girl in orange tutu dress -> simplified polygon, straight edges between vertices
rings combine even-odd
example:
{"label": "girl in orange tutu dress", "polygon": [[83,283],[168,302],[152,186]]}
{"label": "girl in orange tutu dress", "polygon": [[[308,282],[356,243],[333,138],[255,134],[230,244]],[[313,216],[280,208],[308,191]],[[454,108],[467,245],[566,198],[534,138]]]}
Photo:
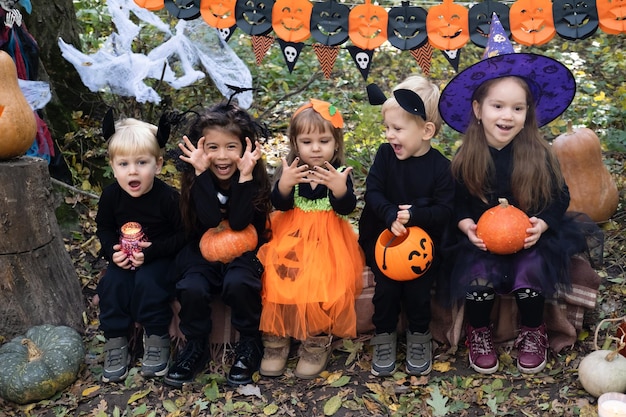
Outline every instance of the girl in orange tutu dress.
{"label": "girl in orange tutu dress", "polygon": [[271,218],[272,240],[261,247],[257,255],[265,267],[263,278],[261,325],[265,350],[260,369],[261,374],[267,376],[281,376],[286,366],[292,337],[302,341],[295,376],[302,378],[313,378],[325,369],[330,355],[332,337],[356,337],[355,299],[361,292],[364,260],[355,231],[344,217],[356,208],[356,200],[350,175],[351,167],[344,168],[343,120],[338,110],[328,102],[312,99],[294,113],[289,128],[290,152],[276,173],[276,180],[270,199],[277,210]]}

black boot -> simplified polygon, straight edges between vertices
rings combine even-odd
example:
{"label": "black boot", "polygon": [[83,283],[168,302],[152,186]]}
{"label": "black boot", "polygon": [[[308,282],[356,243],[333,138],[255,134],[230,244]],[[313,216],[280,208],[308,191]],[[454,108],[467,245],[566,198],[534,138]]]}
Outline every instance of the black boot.
{"label": "black boot", "polygon": [[185,383],[193,381],[195,377],[204,367],[207,361],[207,356],[208,350],[206,344],[206,340],[203,338],[189,339],[183,349],[178,355],[173,366],[169,371],[166,377],[164,378],[164,382],[168,385],[180,388]]}
{"label": "black boot", "polygon": [[228,383],[232,385],[243,385],[251,383],[253,374],[259,370],[260,362],[263,355],[263,347],[260,338],[242,338],[238,344],[235,351],[235,359],[227,378]]}

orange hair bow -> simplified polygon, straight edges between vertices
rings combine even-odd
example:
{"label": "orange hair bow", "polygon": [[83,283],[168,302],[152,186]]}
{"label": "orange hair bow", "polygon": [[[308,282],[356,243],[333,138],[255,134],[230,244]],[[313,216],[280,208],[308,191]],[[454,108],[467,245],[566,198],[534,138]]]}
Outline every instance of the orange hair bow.
{"label": "orange hair bow", "polygon": [[343,119],[338,109],[333,105],[328,102],[320,100],[314,99],[310,99],[309,102],[304,104],[296,110],[293,116],[294,117],[307,108],[311,108],[319,114],[326,120],[330,122],[335,128],[343,128]]}

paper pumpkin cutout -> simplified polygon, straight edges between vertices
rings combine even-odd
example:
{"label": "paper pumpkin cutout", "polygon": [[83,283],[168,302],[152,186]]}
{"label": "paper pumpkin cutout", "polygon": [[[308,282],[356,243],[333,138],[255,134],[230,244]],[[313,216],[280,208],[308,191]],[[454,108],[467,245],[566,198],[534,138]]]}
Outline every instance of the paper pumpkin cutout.
{"label": "paper pumpkin cutout", "polygon": [[140,7],[144,8],[151,11],[155,11],[163,9],[165,7],[164,0],[134,0],[135,4],[136,4]]}
{"label": "paper pumpkin cutout", "polygon": [[335,0],[320,2],[316,2],[313,7],[311,18],[311,34],[314,39],[324,45],[333,46],[339,45],[345,43],[349,37],[349,28],[348,23],[350,8],[343,4],[339,3]]}
{"label": "paper pumpkin cutout", "polygon": [[292,72],[298,59],[304,44],[302,43],[285,41],[279,38],[278,40],[281,48],[282,53],[290,73]]}
{"label": "paper pumpkin cutout", "polygon": [[164,0],[164,4],[166,9],[170,14],[176,18],[186,20],[194,20],[200,16],[200,0]]}
{"label": "paper pumpkin cutout", "polygon": [[248,35],[265,35],[272,30],[272,11],[274,4],[274,0],[238,0],[235,8],[237,26]]}
{"label": "paper pumpkin cutout", "polygon": [[557,34],[562,37],[569,40],[586,39],[595,33],[598,27],[598,14],[594,0],[553,0],[553,15],[555,27]]}
{"label": "paper pumpkin cutout", "polygon": [[312,10],[313,6],[309,0],[277,0],[273,7],[272,14],[272,28],[279,38],[287,42],[301,42],[310,37],[310,23]]}
{"label": "paper pumpkin cutout", "polygon": [[402,1],[401,6],[396,6],[391,8],[388,13],[388,27],[387,34],[389,42],[395,47],[401,50],[411,50],[419,47],[427,42],[426,20],[427,16],[427,11],[421,7],[414,6],[410,6],[409,1]]}
{"label": "paper pumpkin cutout", "polygon": [[511,32],[513,39],[520,44],[528,46],[537,46],[545,44],[551,40],[556,34],[552,11],[552,2],[549,0],[517,0],[511,7],[509,16]]}
{"label": "paper pumpkin cutout", "polygon": [[349,13],[349,37],[353,44],[359,48],[366,50],[372,50],[383,44],[387,38],[388,15],[386,9],[380,6],[371,4],[371,0],[366,0],[365,4],[354,6]]}
{"label": "paper pumpkin cutout", "polygon": [[373,56],[373,50],[369,49],[362,49],[355,45],[348,46],[348,50],[359,70],[365,81],[367,81],[372,62]]}
{"label": "paper pumpkin cutout", "polygon": [[469,28],[470,38],[473,43],[484,48],[486,47],[489,36],[491,21],[493,13],[496,13],[506,33],[510,38],[509,10],[508,6],[497,1],[487,0],[473,6],[469,10]]}
{"label": "paper pumpkin cutout", "polygon": [[235,11],[237,0],[202,0],[200,8],[200,12],[203,19],[209,26],[220,29],[232,28],[236,24]]}
{"label": "paper pumpkin cutout", "polygon": [[443,50],[453,50],[462,48],[469,41],[469,34],[468,9],[458,4],[453,3],[453,0],[444,0],[442,4],[433,6],[429,9],[427,19],[427,32],[429,41],[435,48]]}
{"label": "paper pumpkin cutout", "polygon": [[626,0],[595,0],[599,18],[599,27],[605,32],[611,34],[622,34],[626,33]]}

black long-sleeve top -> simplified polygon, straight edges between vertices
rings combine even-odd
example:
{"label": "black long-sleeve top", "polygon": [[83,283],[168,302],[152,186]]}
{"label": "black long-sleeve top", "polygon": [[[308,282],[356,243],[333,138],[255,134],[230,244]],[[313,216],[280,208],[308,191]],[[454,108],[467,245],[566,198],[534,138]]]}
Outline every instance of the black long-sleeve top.
{"label": "black long-sleeve top", "polygon": [[256,229],[259,239],[258,247],[265,242],[263,238],[266,226],[266,213],[260,211],[255,208],[254,202],[258,189],[254,181],[239,183],[239,172],[231,177],[230,187],[226,189],[220,188],[217,181],[209,170],[208,170],[197,176],[191,190],[191,198],[196,212],[198,223],[195,232],[194,240],[199,240],[203,233],[210,228],[216,227],[224,219],[228,219],[230,226],[233,230],[242,230],[252,223]]}
{"label": "black long-sleeve top", "polygon": [[[356,197],[353,191],[353,181],[349,175],[346,183],[348,191],[340,198],[335,197],[326,186],[319,184],[313,190],[310,184],[304,183],[298,185],[298,192],[300,196],[309,200],[315,200],[328,197],[333,210],[340,215],[349,215],[356,207]],[[294,208],[295,187],[293,187],[291,193],[286,197],[282,196],[278,188],[279,180],[275,185],[271,194],[271,201],[274,207],[281,211],[286,211]]]}
{"label": "black long-sleeve top", "polygon": [[109,262],[114,252],[113,245],[119,243],[120,229],[126,222],[138,222],[142,227],[147,240],[153,242],[151,246],[143,249],[146,264],[155,259],[167,257],[173,257],[185,245],[185,236],[182,224],[179,206],[179,193],[174,189],[156,177],[152,189],[144,195],[137,197],[132,197],[121,188],[117,182],[106,187],[103,191],[98,204],[98,212],[96,216],[97,229],[96,234],[100,241],[102,249],[101,254]]}
{"label": "black long-sleeve top", "polygon": [[[471,195],[463,183],[457,181],[455,195],[455,216],[456,222],[466,218],[470,218],[477,222],[481,215],[488,209],[498,204],[498,198],[506,198],[509,203],[519,208],[518,202],[513,195],[511,187],[511,178],[513,167],[513,146],[510,144],[500,150],[490,147],[489,150],[495,166],[495,171],[492,177],[492,190],[486,196],[489,203],[486,204],[476,197]],[[561,189],[553,191],[553,201],[538,213],[525,213],[530,216],[535,216],[545,221],[551,229],[556,229],[560,224],[570,202],[569,190],[565,184]]]}
{"label": "black long-sleeve top", "polygon": [[405,226],[418,226],[425,230],[433,240],[436,246],[441,244],[444,231],[452,218],[454,197],[454,183],[450,169],[450,161],[437,150],[432,148],[424,155],[401,160],[397,158],[390,144],[386,143],[380,146],[366,180],[365,206],[359,222],[359,241],[369,261],[374,260],[374,247],[379,234],[396,220],[399,205],[411,205],[411,218]]}

